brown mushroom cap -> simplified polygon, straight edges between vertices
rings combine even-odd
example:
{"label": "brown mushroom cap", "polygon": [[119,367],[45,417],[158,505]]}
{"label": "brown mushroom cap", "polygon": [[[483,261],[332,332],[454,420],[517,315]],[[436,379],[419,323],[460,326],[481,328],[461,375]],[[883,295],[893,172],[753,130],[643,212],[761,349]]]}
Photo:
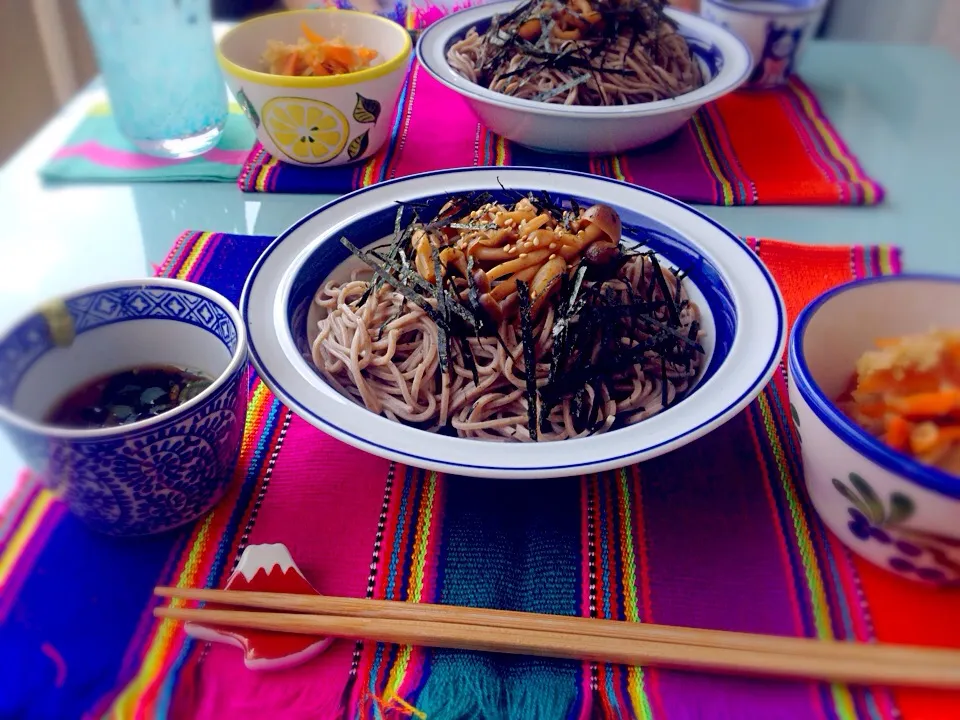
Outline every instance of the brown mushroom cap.
{"label": "brown mushroom cap", "polygon": [[597,240],[589,245],[585,250],[583,254],[583,259],[588,265],[601,266],[606,265],[612,262],[620,256],[620,249],[619,245],[605,240]]}
{"label": "brown mushroom cap", "polygon": [[601,204],[595,204],[587,209],[581,217],[581,221],[595,225],[597,229],[603,233],[611,243],[619,243],[622,231],[622,225],[618,214],[614,209],[607,205]]}

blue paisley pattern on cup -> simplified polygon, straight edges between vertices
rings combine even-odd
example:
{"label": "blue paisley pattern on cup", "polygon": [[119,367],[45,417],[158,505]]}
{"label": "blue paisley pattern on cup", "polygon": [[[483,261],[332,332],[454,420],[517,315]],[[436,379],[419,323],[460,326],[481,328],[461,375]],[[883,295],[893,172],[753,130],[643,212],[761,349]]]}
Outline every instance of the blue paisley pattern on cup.
{"label": "blue paisley pattern on cup", "polygon": [[[49,434],[7,422],[3,426],[22,456],[43,481],[67,503],[71,510],[95,530],[112,535],[142,535],[162,532],[191,521],[211,509],[228,487],[239,455],[249,388],[249,367],[243,363],[208,396],[187,411],[174,410],[151,421],[146,427],[120,428],[108,435],[94,436]],[[62,307],[69,312],[76,336],[118,322],[148,319],[173,320],[198,327],[214,335],[233,356],[239,347],[238,328],[229,314],[217,302],[191,290],[145,283],[98,290],[67,299]],[[56,345],[46,317],[37,312],[11,331],[0,344],[0,404],[10,406],[25,372]]]}
{"label": "blue paisley pattern on cup", "polygon": [[184,524],[212,507],[228,487],[240,449],[247,397],[247,370],[245,365],[233,375],[218,392],[187,414],[117,438],[97,438],[85,440],[50,438],[18,429],[10,433],[17,447],[51,489],[61,489],[62,497],[73,512],[98,531],[114,535],[138,535],[156,533]]}
{"label": "blue paisley pattern on cup", "polygon": [[[231,354],[236,350],[237,331],[228,314],[214,302],[198,293],[165,287],[134,286],[98,291],[68,299],[65,304],[77,334],[111,324],[128,320],[149,318],[177,320],[206,330],[217,336]],[[28,368],[55,345],[46,320],[42,314],[33,316],[14,330],[0,347],[0,402],[9,404],[20,380]]]}

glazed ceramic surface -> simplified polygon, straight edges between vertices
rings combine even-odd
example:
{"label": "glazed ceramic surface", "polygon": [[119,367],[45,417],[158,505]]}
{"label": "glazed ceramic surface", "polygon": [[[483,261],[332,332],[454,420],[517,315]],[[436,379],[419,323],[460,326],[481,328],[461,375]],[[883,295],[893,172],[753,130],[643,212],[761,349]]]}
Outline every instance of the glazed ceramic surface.
{"label": "glazed ceramic surface", "polygon": [[758,88],[773,88],[783,85],[795,69],[804,50],[820,25],[827,5],[827,0],[702,0],[700,13],[703,17],[740,37],[748,46],[753,58],[753,66],[748,86]]}
{"label": "glazed ceramic surface", "polygon": [[845,391],[861,353],[872,348],[875,339],[957,326],[957,309],[960,305],[960,279],[917,276],[895,276],[859,281],[825,293],[802,311],[791,334],[789,363],[791,411],[801,440],[806,485],[813,504],[825,523],[853,550],[878,565],[909,579],[960,586],[960,479],[920,463],[886,446],[843,415],[832,401]]}
{"label": "glazed ceramic surface", "polygon": [[727,31],[698,17],[670,9],[666,11],[690,45],[707,79],[703,87],[673,99],[623,106],[595,107],[552,104],[511,97],[485,88],[464,78],[449,65],[446,58],[448,49],[476,25],[481,33],[488,28],[494,16],[510,12],[517,4],[514,0],[477,6],[455,13],[433,24],[422,33],[417,45],[417,55],[425,70],[442,83],[464,97],[483,124],[498,134],[520,144],[547,151],[613,153],[641,147],[667,137],[682,127],[701,106],[731,92],[746,80],[751,68],[750,52],[740,40]]}
{"label": "glazed ceramic surface", "polygon": [[[737,238],[702,214],[668,197],[605,178],[571,172],[512,167],[463,169],[429,173],[381,183],[347,195],[308,215],[279,237],[258,260],[245,286],[241,307],[250,335],[251,358],[264,381],[292,409],[322,430],[369,452],[422,467],[473,476],[516,478],[558,477],[618,467],[676,449],[723,423],[755,397],[778,365],[785,342],[785,314],[777,288],[759,259]],[[428,213],[439,209],[451,195],[483,190],[506,203],[531,190],[550,193],[557,202],[575,198],[583,208],[600,201],[612,206],[623,220],[625,241],[652,248],[672,267],[682,267],[688,274],[687,289],[701,310],[705,365],[691,394],[667,410],[639,424],[585,438],[541,443],[496,443],[438,435],[386,419],[350,401],[328,385],[309,360],[306,312],[320,283],[346,279],[348,253],[339,240],[345,236],[361,248],[392,237],[398,202],[422,203]]]}
{"label": "glazed ceramic surface", "polygon": [[[247,399],[246,334],[236,309],[223,296],[197,285],[179,280],[151,279],[90,287],[51,303],[21,320],[0,341],[0,422],[30,467],[67,502],[71,510],[98,531],[118,535],[138,535],[159,532],[184,524],[211,509],[228,485],[239,451]],[[82,384],[115,372],[144,365],[170,365],[201,370],[216,381],[200,395],[157,417],[113,428],[86,430],[50,426],[43,421],[58,401]]]}
{"label": "glazed ceramic surface", "polygon": [[[319,654],[331,644],[331,638],[239,628],[217,627],[188,621],[184,626],[187,634],[200,640],[211,642],[220,642],[240,648],[243,652],[245,665],[252,670],[279,670],[303,663]],[[285,544],[253,544],[245,548],[234,571],[230,575],[225,585],[225,590],[319,595],[297,566]],[[209,602],[207,608],[217,607]]]}
{"label": "glazed ceramic surface", "polygon": [[[326,9],[283,12],[264,15],[242,23],[228,32],[219,42],[218,57],[229,87],[255,129],[258,139],[273,156],[286,162],[304,166],[335,166],[363,160],[378,151],[389,136],[391,119],[409,66],[412,44],[408,32],[401,26],[385,18],[353,11]],[[301,35],[301,23],[307,23],[312,30],[327,38],[341,38],[350,44],[367,46],[381,54],[372,67],[344,75],[317,77],[289,77],[261,72],[260,59],[271,39],[294,44]]]}

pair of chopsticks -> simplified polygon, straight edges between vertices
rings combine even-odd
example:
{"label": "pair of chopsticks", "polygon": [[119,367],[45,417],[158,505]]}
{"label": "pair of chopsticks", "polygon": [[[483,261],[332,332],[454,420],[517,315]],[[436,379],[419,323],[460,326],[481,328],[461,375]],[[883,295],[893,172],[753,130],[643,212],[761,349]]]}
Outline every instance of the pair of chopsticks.
{"label": "pair of chopsticks", "polygon": [[433,647],[534,655],[641,666],[657,666],[737,674],[797,678],[870,685],[911,685],[931,687],[960,687],[960,651],[932,648],[785,637],[605,620],[452,606],[294,594],[159,587],[155,591],[158,596],[258,609],[262,611],[159,607],[153,611],[157,617],[215,625]]}

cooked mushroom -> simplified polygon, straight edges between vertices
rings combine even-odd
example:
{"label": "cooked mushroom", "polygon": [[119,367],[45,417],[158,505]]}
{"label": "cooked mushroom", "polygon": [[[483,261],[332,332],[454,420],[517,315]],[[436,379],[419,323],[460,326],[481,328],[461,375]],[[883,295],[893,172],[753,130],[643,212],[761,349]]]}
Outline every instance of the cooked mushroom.
{"label": "cooked mushroom", "polygon": [[622,231],[621,221],[618,214],[609,206],[602,204],[596,204],[587,209],[581,217],[581,225],[584,237],[589,243],[602,238],[619,245]]}
{"label": "cooked mushroom", "polygon": [[586,264],[594,266],[601,266],[609,264],[618,258],[620,254],[620,249],[619,245],[605,240],[597,240],[589,245],[585,250],[583,254],[583,259]]}
{"label": "cooked mushroom", "polygon": [[474,268],[472,274],[473,283],[476,288],[478,293],[482,295],[490,291],[490,283],[486,274],[482,269]]}
{"label": "cooked mushroom", "polygon": [[415,249],[415,265],[418,272],[424,280],[431,283],[435,282],[435,275],[432,257],[432,245],[428,235],[423,229],[419,229],[413,233],[411,241]]}
{"label": "cooked mushroom", "polygon": [[494,325],[499,325],[504,317],[499,303],[492,297],[490,293],[483,293],[478,296],[478,300],[479,304],[487,314]]}
{"label": "cooked mushroom", "polygon": [[516,33],[525,40],[532,41],[539,37],[541,33],[541,22],[537,17],[523,22]]}
{"label": "cooked mushroom", "polygon": [[539,268],[531,283],[531,294],[533,301],[530,314],[535,317],[549,298],[560,286],[567,269],[567,264],[562,257],[554,255]]}
{"label": "cooked mushroom", "polygon": [[450,263],[456,268],[461,275],[465,277],[467,272],[467,264],[465,255],[459,248],[452,246],[448,246],[439,252],[439,259],[442,265],[445,274],[447,271],[447,267]]}
{"label": "cooked mushroom", "polygon": [[588,23],[592,25],[597,23],[602,19],[602,15],[598,12],[594,10],[588,0],[572,0],[571,7]]}

